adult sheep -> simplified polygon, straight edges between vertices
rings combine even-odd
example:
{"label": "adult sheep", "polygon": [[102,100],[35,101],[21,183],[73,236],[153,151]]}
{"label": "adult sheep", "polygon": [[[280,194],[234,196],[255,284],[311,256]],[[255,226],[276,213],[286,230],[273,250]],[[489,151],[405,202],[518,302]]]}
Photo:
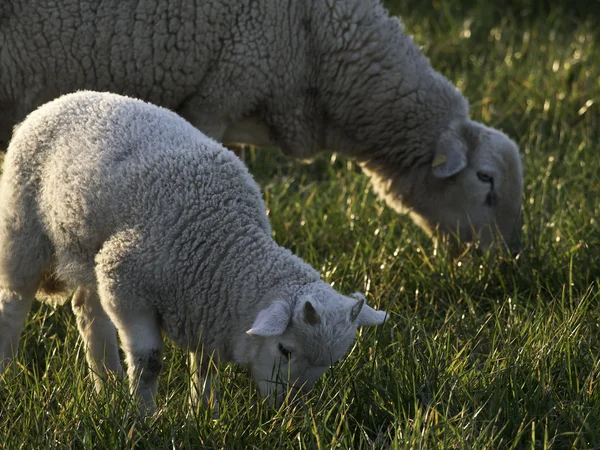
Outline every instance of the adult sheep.
{"label": "adult sheep", "polygon": [[512,245],[518,242],[523,181],[518,147],[504,134],[469,119],[467,99],[445,78],[435,71],[397,19],[390,17],[378,0],[200,0],[173,1],[67,0],[49,3],[37,0],[6,0],[0,3],[0,140],[7,144],[13,126],[39,105],[59,95],[81,89],[110,91],[139,98],[174,110],[206,134],[224,143],[242,142],[263,146],[274,144],[290,155],[308,160],[324,149],[339,152],[355,160],[371,178],[375,190],[395,211],[406,212],[431,235],[436,230],[469,242],[478,235],[483,248],[490,246],[497,230],[505,243]]}
{"label": "adult sheep", "polygon": [[308,264],[274,242],[259,188],[242,163],[232,152],[221,147],[174,113],[141,101],[109,93],[81,92],[64,96],[37,109],[18,128],[9,146],[0,188],[0,374],[16,349],[27,313],[45,273],[51,272],[56,284],[63,284],[65,294],[77,288],[73,301],[78,327],[85,342],[88,361],[99,381],[106,369],[121,372],[115,332],[116,325],[126,357],[132,389],[136,388],[145,410],[152,408],[163,357],[161,330],[177,344],[190,350],[209,388],[204,390],[205,403],[210,399],[212,373],[209,357],[249,365],[261,393],[280,403],[286,394],[283,388],[273,395],[279,381],[308,389],[327,368],[347,352],[359,326],[381,324],[387,315],[366,305],[360,293],[348,298],[331,289]]}

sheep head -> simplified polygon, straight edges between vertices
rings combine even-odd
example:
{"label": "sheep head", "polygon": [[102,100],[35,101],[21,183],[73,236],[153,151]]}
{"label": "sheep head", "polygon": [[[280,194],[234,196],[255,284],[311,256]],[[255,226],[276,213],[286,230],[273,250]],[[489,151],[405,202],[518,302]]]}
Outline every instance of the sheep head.
{"label": "sheep head", "polygon": [[518,249],[521,224],[521,205],[523,190],[523,175],[519,151],[515,143],[501,132],[469,120],[451,126],[441,135],[437,142],[432,163],[426,170],[418,199],[413,199],[414,209],[411,213],[414,220],[430,232],[438,231],[443,238],[463,242],[477,241],[482,249],[496,250],[505,246],[513,250]]}
{"label": "sheep head", "polygon": [[257,383],[261,395],[269,397],[277,406],[281,404],[287,395],[287,387],[291,386],[306,392],[328,368],[346,354],[356,336],[357,327],[382,324],[386,319],[386,312],[375,310],[366,304],[363,294],[353,294],[350,298],[339,294],[326,283],[320,281],[304,287],[294,301],[276,300],[258,314],[251,329],[247,331],[254,341],[252,346],[259,346],[254,360],[250,363],[253,377]]}

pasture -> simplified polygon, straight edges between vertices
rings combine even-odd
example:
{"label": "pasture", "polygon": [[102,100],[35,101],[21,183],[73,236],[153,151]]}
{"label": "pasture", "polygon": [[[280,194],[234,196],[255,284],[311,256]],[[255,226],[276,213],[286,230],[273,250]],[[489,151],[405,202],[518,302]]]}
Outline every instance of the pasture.
{"label": "pasture", "polygon": [[506,131],[522,148],[525,170],[523,249],[517,259],[489,259],[468,250],[457,258],[433,249],[433,243],[406,217],[398,216],[373,196],[366,177],[348,160],[328,153],[309,165],[286,158],[276,149],[248,150],[243,156],[264,192],[275,239],[321,271],[322,277],[343,292],[366,291],[368,302],[392,313],[386,325],[363,331],[348,357],[336,365],[319,381],[303,405],[293,402],[277,411],[260,402],[245,369],[229,365],[221,368],[221,416],[215,421],[208,411],[189,409],[189,376],[184,352],[167,344],[157,403],[159,410],[154,417],[141,421],[125,384],[114,380],[102,394],[95,394],[87,373],[84,354],[70,307],[56,308],[35,304],[24,331],[18,370],[6,375],[0,391],[0,449],[77,448],[369,449],[438,448],[469,449],[530,449],[600,448],[600,68],[599,37],[600,2],[546,2],[538,0],[517,0],[492,3],[483,0],[451,1],[386,0],[392,13],[402,15],[407,32],[414,36],[434,65],[470,98],[473,118]]}

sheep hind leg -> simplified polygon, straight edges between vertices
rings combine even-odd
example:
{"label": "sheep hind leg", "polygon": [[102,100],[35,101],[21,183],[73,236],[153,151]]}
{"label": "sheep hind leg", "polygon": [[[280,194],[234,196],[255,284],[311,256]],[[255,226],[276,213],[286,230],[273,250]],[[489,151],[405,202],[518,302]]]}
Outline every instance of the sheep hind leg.
{"label": "sheep hind leg", "polygon": [[72,307],[76,317],[77,326],[85,346],[86,358],[95,387],[98,392],[102,389],[105,380],[111,375],[122,378],[122,370],[117,341],[116,328],[102,307],[96,289],[79,286],[72,297]]}

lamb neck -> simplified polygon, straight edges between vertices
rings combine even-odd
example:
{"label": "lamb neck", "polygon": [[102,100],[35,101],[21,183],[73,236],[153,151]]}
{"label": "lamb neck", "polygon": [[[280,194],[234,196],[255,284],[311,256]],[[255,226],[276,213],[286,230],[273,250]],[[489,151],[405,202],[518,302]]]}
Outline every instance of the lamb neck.
{"label": "lamb neck", "polygon": [[319,274],[307,264],[287,250],[279,246],[263,230],[248,231],[227,236],[209,256],[204,248],[202,254],[188,257],[202,264],[201,270],[186,269],[189,276],[181,284],[186,286],[185,292],[180,291],[176,317],[186,317],[185,323],[175,317],[171,318],[167,317],[170,313],[166,308],[161,310],[163,327],[172,340],[183,346],[202,344],[208,350],[217,350],[221,357],[231,360],[231,339],[250,328],[258,312],[275,299],[286,300],[293,299],[295,292],[306,284],[319,280]]}

